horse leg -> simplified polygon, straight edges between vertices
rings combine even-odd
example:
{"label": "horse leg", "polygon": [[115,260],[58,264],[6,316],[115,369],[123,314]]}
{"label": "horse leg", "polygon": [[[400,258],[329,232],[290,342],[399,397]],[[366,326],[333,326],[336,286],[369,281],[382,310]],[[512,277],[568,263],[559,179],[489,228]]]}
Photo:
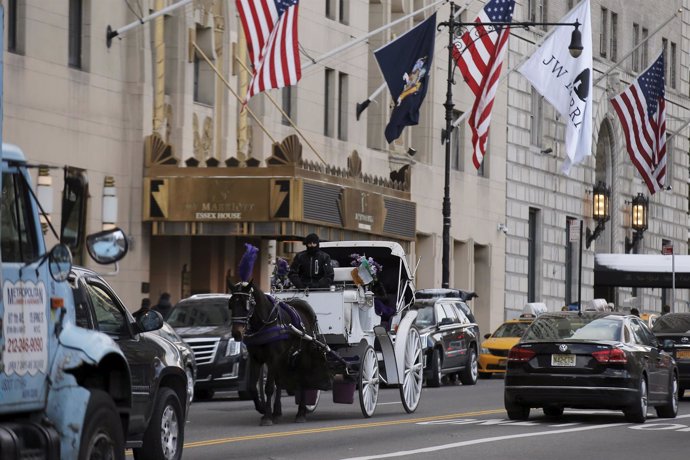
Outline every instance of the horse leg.
{"label": "horse leg", "polygon": [[260,414],[264,414],[265,409],[264,406],[265,397],[263,397],[264,390],[262,385],[261,372],[263,366],[253,361],[250,364],[248,384],[248,391],[250,394],[254,403],[255,408]]}
{"label": "horse leg", "polygon": [[260,426],[269,426],[273,425],[273,415],[271,405],[271,399],[274,393],[274,376],[272,371],[270,367],[269,367],[265,384],[265,390],[264,410],[263,415],[261,419]]}
{"label": "horse leg", "polygon": [[307,414],[306,405],[306,390],[301,386],[297,388],[296,393],[298,396],[298,409],[295,420],[295,423],[306,423],[306,412]]}
{"label": "horse leg", "polygon": [[281,396],[282,390],[279,382],[275,380],[275,398],[273,406],[273,413],[274,417],[282,416],[282,409]]}

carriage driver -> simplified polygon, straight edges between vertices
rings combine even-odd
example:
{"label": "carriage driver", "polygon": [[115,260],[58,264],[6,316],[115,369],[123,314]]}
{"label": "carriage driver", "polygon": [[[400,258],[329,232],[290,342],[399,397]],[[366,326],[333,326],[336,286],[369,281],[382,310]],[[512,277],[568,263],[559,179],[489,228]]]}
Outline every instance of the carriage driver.
{"label": "carriage driver", "polygon": [[293,285],[298,289],[311,288],[327,288],[333,283],[334,277],[334,273],[330,257],[327,253],[319,249],[319,236],[311,232],[304,240],[306,250],[298,253],[291,264],[288,276]]}

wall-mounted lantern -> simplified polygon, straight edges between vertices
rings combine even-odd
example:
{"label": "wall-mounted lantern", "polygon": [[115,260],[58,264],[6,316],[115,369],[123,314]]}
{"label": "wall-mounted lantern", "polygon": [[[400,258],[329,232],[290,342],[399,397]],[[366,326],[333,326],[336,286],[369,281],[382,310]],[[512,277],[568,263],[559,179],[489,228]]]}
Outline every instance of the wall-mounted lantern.
{"label": "wall-mounted lantern", "polygon": [[610,218],[610,210],[609,206],[610,190],[603,181],[599,181],[592,191],[593,209],[592,216],[596,223],[595,231],[591,231],[588,227],[586,233],[586,247],[589,248],[591,244],[605,228],[605,224]]}
{"label": "wall-mounted lantern", "polygon": [[102,230],[108,230],[116,228],[118,204],[117,192],[115,186],[115,179],[111,176],[105,176],[104,182],[102,208]]}
{"label": "wall-mounted lantern", "polygon": [[36,190],[38,201],[43,211],[40,215],[40,221],[43,233],[45,234],[48,229],[51,215],[53,211],[53,203],[54,199],[53,195],[52,178],[50,175],[48,167],[41,166],[38,171],[37,190]]}
{"label": "wall-mounted lantern", "polygon": [[631,224],[633,231],[633,236],[632,240],[626,236],[625,241],[625,251],[628,253],[635,248],[638,241],[642,239],[644,233],[648,227],[648,197],[639,192],[636,197],[633,197],[631,211]]}

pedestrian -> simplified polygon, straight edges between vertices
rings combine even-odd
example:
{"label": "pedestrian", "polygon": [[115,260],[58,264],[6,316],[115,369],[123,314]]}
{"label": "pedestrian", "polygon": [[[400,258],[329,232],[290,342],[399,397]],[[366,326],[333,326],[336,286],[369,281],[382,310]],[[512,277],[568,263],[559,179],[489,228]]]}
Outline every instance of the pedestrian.
{"label": "pedestrian", "polygon": [[298,289],[311,288],[327,288],[333,283],[334,275],[330,256],[319,248],[320,242],[318,235],[311,233],[305,237],[304,242],[306,249],[296,255],[290,267],[288,277],[291,283]]}
{"label": "pedestrian", "polygon": [[141,302],[141,304],[140,309],[133,313],[135,320],[138,320],[140,316],[141,316],[151,310],[151,303],[149,298],[143,298]]}
{"label": "pedestrian", "polygon": [[634,307],[630,310],[631,315],[636,315],[634,316],[640,317],[640,313],[638,309]]}
{"label": "pedestrian", "polygon": [[667,304],[666,304],[662,306],[662,310],[661,315],[666,315],[664,314],[670,313],[671,310],[669,305]]}
{"label": "pedestrian", "polygon": [[170,295],[167,291],[161,294],[157,304],[151,309],[157,311],[161,314],[164,320],[167,320],[168,317],[172,308],[170,300]]}

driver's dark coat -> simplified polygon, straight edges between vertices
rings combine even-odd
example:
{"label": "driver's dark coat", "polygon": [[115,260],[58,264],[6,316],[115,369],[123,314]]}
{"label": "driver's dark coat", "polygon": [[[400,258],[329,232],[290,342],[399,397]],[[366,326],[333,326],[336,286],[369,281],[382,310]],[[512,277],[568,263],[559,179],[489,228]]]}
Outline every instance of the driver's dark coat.
{"label": "driver's dark coat", "polygon": [[298,288],[319,288],[328,287],[333,283],[334,275],[330,256],[322,250],[318,249],[313,252],[306,250],[297,254],[292,262],[288,276],[293,285]]}

